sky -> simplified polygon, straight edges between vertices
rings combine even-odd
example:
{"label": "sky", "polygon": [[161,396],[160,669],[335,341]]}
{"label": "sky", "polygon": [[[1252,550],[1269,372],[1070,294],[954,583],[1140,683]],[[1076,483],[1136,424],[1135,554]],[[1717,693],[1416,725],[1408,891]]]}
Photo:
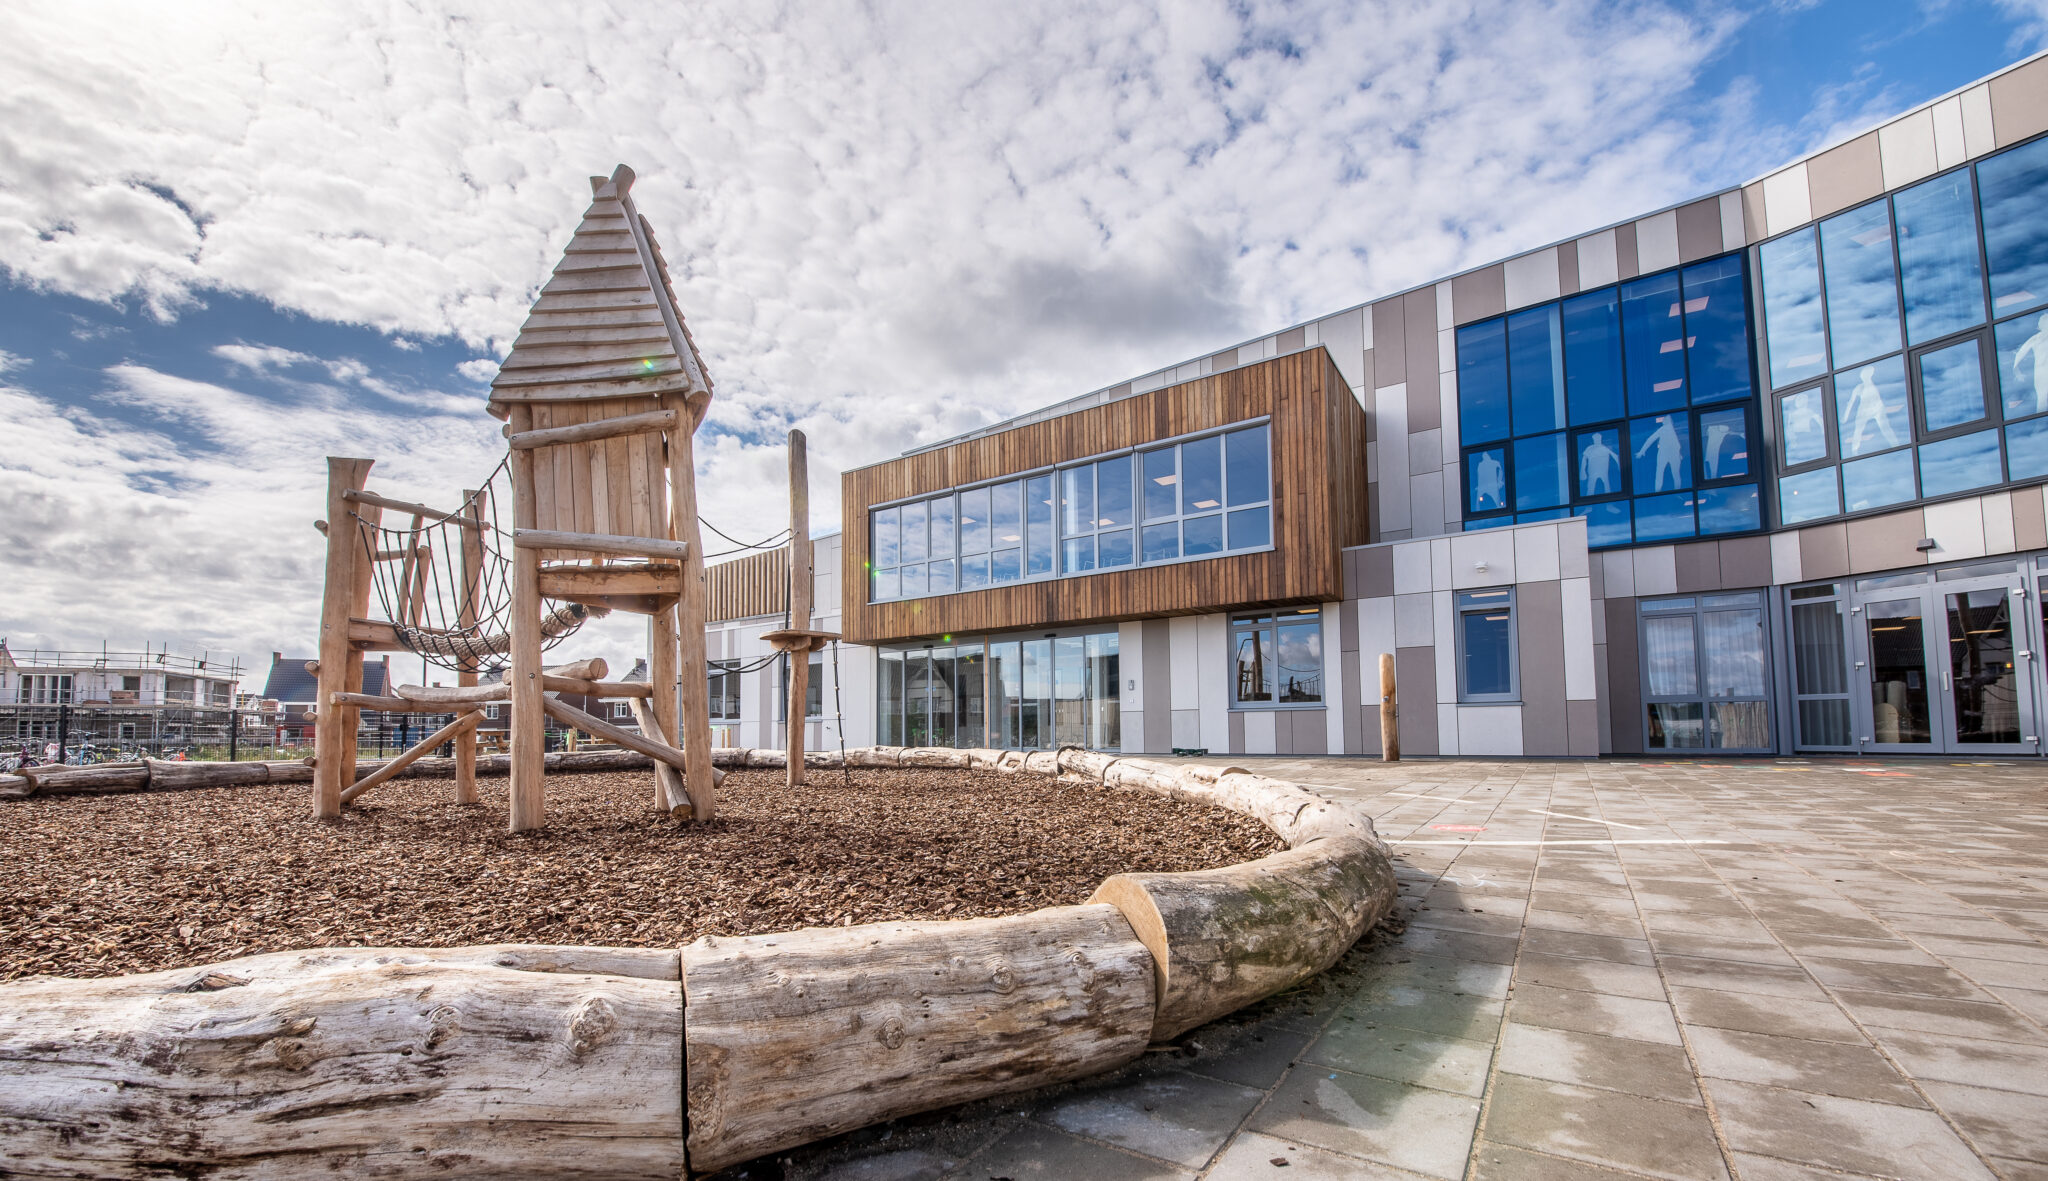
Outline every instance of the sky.
{"label": "sky", "polygon": [[[588,200],[587,177],[628,162],[718,393],[696,447],[703,517],[734,538],[764,538],[788,523],[783,439],[793,426],[809,436],[814,531],[837,528],[841,471],[1487,261],[1744,181],[2048,47],[2048,0],[1816,0],[1750,4],[1524,0],[1514,3],[695,3],[684,5],[416,0],[182,5],[16,0],[0,9],[0,631],[13,649],[141,646],[240,657],[256,690],[275,650],[302,659],[317,647],[326,455],[374,457],[374,490],[448,506],[503,458],[499,423],[483,411],[489,381]],[[643,619],[617,617],[589,625],[570,647],[625,669],[645,647]]]}

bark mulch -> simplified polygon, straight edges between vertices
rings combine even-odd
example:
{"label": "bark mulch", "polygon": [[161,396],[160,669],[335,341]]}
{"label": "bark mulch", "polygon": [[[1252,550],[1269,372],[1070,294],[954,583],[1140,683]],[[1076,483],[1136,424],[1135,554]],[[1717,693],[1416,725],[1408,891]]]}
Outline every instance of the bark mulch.
{"label": "bark mulch", "polygon": [[451,780],[393,780],[357,802],[337,821],[310,820],[305,786],[251,787],[103,796],[47,796],[0,804],[0,864],[9,868],[0,900],[0,981],[31,975],[101,976],[196,965],[244,955],[321,946],[435,946],[527,942],[676,947],[705,935],[733,935],[885,920],[986,917],[1084,901],[1105,876],[1124,871],[1181,871],[1245,862],[1283,847],[1262,825],[1221,810],[1130,792],[952,770],[871,769],[812,773],[812,786],[790,792],[780,771],[735,771],[721,787],[720,818],[705,827],[656,820],[648,772],[551,776],[548,785],[549,829],[528,835],[506,833],[505,779],[481,780],[482,805],[455,806]]}

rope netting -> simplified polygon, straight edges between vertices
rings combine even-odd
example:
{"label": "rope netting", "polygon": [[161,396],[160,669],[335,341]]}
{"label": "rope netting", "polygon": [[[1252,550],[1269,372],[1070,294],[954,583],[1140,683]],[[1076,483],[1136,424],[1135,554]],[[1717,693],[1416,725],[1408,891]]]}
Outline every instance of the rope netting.
{"label": "rope netting", "polygon": [[[392,622],[399,644],[435,665],[455,672],[480,670],[492,666],[510,650],[512,530],[502,522],[513,495],[508,456],[454,511],[429,518],[414,514],[408,525],[392,526],[393,510],[385,509],[374,523],[352,508],[370,567],[374,597],[385,618]],[[542,620],[543,648],[551,648],[579,629],[586,620],[608,614],[604,609],[569,602],[553,608]]]}

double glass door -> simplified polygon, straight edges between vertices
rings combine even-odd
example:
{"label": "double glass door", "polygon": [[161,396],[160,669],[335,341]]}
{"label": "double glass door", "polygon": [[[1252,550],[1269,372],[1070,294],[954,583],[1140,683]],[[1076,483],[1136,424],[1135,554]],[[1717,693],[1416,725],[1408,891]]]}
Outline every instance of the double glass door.
{"label": "double glass door", "polygon": [[1858,723],[1862,749],[1908,753],[2035,753],[2040,749],[2036,698],[2041,620],[2028,613],[2029,597],[2018,562],[2005,562],[1936,572],[1877,577],[1858,581],[1851,614]]}

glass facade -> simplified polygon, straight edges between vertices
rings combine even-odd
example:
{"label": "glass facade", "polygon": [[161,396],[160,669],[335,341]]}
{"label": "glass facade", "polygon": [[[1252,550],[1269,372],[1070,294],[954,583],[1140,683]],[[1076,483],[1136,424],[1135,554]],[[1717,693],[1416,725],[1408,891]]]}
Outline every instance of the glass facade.
{"label": "glass facade", "polygon": [[869,511],[870,602],[907,599],[1050,578],[1260,550],[1272,546],[1270,432],[1267,423],[1258,423],[1176,440]]}
{"label": "glass facade", "polygon": [[1646,600],[1639,605],[1645,750],[1702,749],[1725,751],[1767,751],[1774,747],[1770,715],[1769,662],[1763,591],[1752,591]]}
{"label": "glass facade", "polygon": [[1119,635],[1111,631],[1059,637],[992,637],[932,647],[884,648],[879,651],[877,734],[881,745],[1045,749],[1067,744],[1113,751],[1121,746]]}
{"label": "glass facade", "polygon": [[1767,355],[1778,439],[1778,518],[1790,526],[2048,475],[2048,373],[2039,362],[2048,349],[2048,220],[2040,216],[2048,195],[2048,140],[2038,140],[1930,179],[1763,244],[1759,249]]}
{"label": "glass facade", "polygon": [[1232,624],[1233,650],[1233,705],[1260,708],[1295,705],[1321,705],[1324,699],[1321,613],[1316,607],[1296,610],[1234,617]]}
{"label": "glass facade", "polygon": [[1752,442],[1758,431],[1745,267],[1741,254],[1730,254],[1458,328],[1456,340],[1466,528],[1575,516],[1587,518],[1589,543],[1595,548],[1757,531],[1763,522]]}

